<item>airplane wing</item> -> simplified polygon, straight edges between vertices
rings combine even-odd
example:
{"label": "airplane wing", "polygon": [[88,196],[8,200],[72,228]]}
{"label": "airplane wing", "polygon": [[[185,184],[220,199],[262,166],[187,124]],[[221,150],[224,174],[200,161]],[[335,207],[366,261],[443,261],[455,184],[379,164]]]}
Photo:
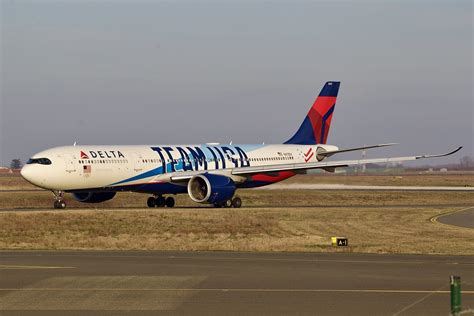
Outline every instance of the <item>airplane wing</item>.
{"label": "airplane wing", "polygon": [[450,152],[441,154],[398,157],[368,159],[354,160],[332,161],[324,162],[302,163],[288,164],[247,167],[236,168],[232,170],[232,175],[248,175],[260,173],[269,173],[283,171],[300,171],[312,169],[324,169],[328,171],[334,171],[335,168],[356,165],[372,163],[386,163],[417,160],[419,159],[441,157],[451,155],[459,151],[462,147],[462,146]]}
{"label": "airplane wing", "polygon": [[[459,151],[463,147],[461,146],[450,152],[441,154],[398,157],[354,160],[332,161],[324,162],[302,163],[284,164],[260,166],[243,167],[232,169],[221,169],[208,171],[209,173],[227,175],[238,175],[243,176],[261,173],[273,173],[281,171],[295,171],[295,172],[313,169],[322,169],[333,172],[335,168],[372,163],[386,163],[417,160],[420,159],[441,157],[451,155]],[[173,182],[180,183],[189,181],[193,176],[204,173],[206,171],[189,171],[176,173],[169,178]],[[394,144],[380,144],[382,145],[377,145],[365,147],[363,148],[371,148],[389,146]],[[348,150],[341,150],[344,151],[360,150],[360,147]],[[336,152],[332,152],[334,155]]]}

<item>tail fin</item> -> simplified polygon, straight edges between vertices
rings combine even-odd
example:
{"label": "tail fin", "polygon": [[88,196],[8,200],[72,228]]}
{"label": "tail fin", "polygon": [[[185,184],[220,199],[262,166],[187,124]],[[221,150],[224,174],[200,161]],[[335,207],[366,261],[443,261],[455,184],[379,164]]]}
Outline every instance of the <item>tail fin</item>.
{"label": "tail fin", "polygon": [[341,82],[334,81],[326,82],[326,83],[314,103],[297,132],[293,136],[292,138],[285,142],[285,144],[325,144],[328,136],[329,130],[339,88]]}

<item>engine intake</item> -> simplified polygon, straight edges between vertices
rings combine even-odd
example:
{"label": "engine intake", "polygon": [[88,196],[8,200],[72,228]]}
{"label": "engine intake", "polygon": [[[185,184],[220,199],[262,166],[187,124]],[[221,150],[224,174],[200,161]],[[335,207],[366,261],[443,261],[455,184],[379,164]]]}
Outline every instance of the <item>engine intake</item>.
{"label": "engine intake", "polygon": [[210,174],[206,173],[206,174],[197,175],[190,179],[187,187],[190,198],[197,203],[207,203],[214,204],[223,202],[232,198],[235,192],[236,188],[234,181],[230,178],[226,176]]}
{"label": "engine intake", "polygon": [[82,192],[80,193],[73,193],[74,198],[78,201],[80,202],[87,203],[98,203],[106,201],[112,199],[116,194],[116,192]]}

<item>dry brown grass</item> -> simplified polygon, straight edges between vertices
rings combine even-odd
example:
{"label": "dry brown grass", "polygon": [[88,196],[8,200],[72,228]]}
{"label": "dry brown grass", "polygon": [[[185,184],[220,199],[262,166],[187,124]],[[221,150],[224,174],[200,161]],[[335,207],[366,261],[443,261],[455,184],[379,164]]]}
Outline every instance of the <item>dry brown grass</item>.
{"label": "dry brown grass", "polygon": [[14,174],[12,175],[4,175],[0,176],[0,190],[26,190],[39,189],[25,180],[19,175]]}
{"label": "dry brown grass", "polygon": [[[179,209],[139,210],[131,211],[103,210],[99,211],[87,210],[32,212],[8,212],[0,213],[0,249],[124,249],[147,250],[219,250],[242,251],[304,251],[325,252],[342,251],[376,253],[420,253],[474,255],[472,244],[474,237],[474,230],[429,222],[429,218],[440,213],[451,211],[452,208],[361,208],[356,209],[344,208],[306,208],[272,209],[268,208],[246,209]],[[348,237],[351,247],[342,249],[335,249],[330,246],[330,236],[339,235]]]}
{"label": "dry brown grass", "polygon": [[474,187],[474,173],[470,172],[462,172],[456,173],[412,173],[390,174],[346,174],[335,174],[327,173],[312,175],[298,175],[282,183],[311,183],[334,184],[359,185],[371,185],[394,186],[462,186],[460,187],[469,186]]}
{"label": "dry brown grass", "polygon": [[[247,209],[217,209],[196,205],[185,195],[177,196],[177,205],[190,208],[180,209],[143,209],[147,196],[134,193],[119,193],[113,200],[100,204],[83,204],[75,201],[67,194],[68,209],[64,211],[51,211],[52,195],[48,191],[22,192],[0,192],[0,249],[120,249],[155,250],[217,250],[262,251],[308,251],[323,252],[342,251],[396,253],[424,253],[473,255],[472,241],[474,237],[474,230],[429,222],[430,217],[474,204],[472,192],[389,192],[367,191],[265,190],[244,190],[239,192]],[[413,175],[396,176],[390,175],[372,175],[352,176],[324,174],[296,177],[288,182],[309,183],[334,183],[366,185],[397,185],[456,186],[473,185],[473,174]],[[10,177],[0,177],[0,190],[27,190],[35,188],[18,176]],[[330,237],[336,235],[348,236],[351,247],[336,250],[330,246]]]}
{"label": "dry brown grass", "polygon": [[[311,183],[334,184],[361,185],[379,185],[402,186],[474,186],[474,173],[470,172],[450,173],[422,173],[418,174],[414,173],[390,174],[347,174],[349,175],[325,173],[312,175],[298,175],[283,182],[283,184],[296,183]],[[25,181],[21,176],[17,175],[8,175],[0,176],[0,190],[29,190],[38,188]]]}
{"label": "dry brown grass", "polygon": [[[329,252],[338,251],[384,253],[421,253],[474,255],[472,244],[474,230],[429,222],[432,216],[462,208],[449,206],[453,204],[473,205],[472,195],[467,192],[339,192],[297,191],[245,191],[241,194],[245,199],[255,199],[254,207],[238,209],[192,208],[170,209],[153,209],[133,208],[144,203],[146,197],[135,194],[122,194],[106,206],[132,205],[122,209],[70,209],[62,211],[44,210],[0,211],[0,249],[124,249],[147,250],[214,250],[247,251],[300,251]],[[50,208],[50,195],[42,192],[33,192],[34,197],[23,201],[34,204],[30,208],[40,207],[44,204]],[[341,235],[349,238],[350,248],[336,249],[330,246],[330,236]],[[9,203],[20,205],[20,195],[13,194],[8,197],[8,202],[0,195],[4,208]],[[178,204],[190,205],[183,196],[179,198]],[[423,205],[419,206],[377,207],[381,205]],[[74,207],[79,204],[69,203]]]}
{"label": "dry brown grass", "polygon": [[[468,206],[474,204],[473,192],[427,192],[405,191],[341,191],[295,190],[239,190],[238,195],[242,197],[244,207],[309,207],[338,206],[342,207],[349,206],[384,206],[409,205],[413,206],[436,205],[447,205]],[[53,195],[47,191],[39,191],[37,192],[0,192],[0,210],[7,210],[16,209],[20,210],[39,209],[52,209]],[[103,203],[95,204],[88,204],[77,202],[70,194],[66,194],[66,200],[68,204],[68,209],[78,208],[83,209],[91,208],[95,209],[114,208],[144,208],[148,195],[128,192],[118,193],[114,199]],[[175,197],[177,206],[184,207],[210,207],[207,205],[200,205],[192,202],[187,195],[180,195]]]}

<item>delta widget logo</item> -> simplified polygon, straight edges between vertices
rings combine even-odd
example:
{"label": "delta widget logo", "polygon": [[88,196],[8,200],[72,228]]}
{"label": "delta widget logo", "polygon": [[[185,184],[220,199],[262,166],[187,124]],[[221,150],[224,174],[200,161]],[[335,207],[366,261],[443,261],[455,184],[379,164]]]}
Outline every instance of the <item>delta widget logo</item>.
{"label": "delta widget logo", "polygon": [[85,153],[82,151],[81,150],[80,155],[81,159],[89,159],[89,156]]}

